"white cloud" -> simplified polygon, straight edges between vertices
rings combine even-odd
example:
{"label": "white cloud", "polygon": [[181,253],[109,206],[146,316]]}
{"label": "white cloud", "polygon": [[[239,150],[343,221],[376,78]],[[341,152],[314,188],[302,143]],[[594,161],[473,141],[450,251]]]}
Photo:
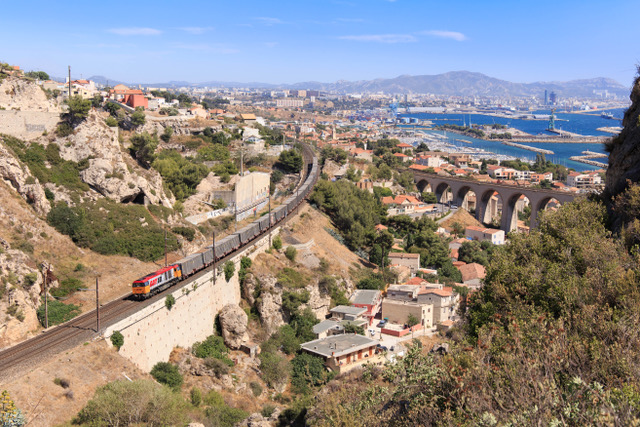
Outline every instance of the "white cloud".
{"label": "white cloud", "polygon": [[187,32],[191,34],[198,35],[203,34],[209,31],[213,30],[213,27],[180,27],[176,29]]}
{"label": "white cloud", "polygon": [[451,39],[457,41],[463,41],[468,38],[462,33],[454,31],[432,30],[428,31],[424,31],[417,33],[419,34],[443,38]]}
{"label": "white cloud", "polygon": [[269,26],[274,25],[282,24],[285,23],[281,20],[277,18],[271,17],[255,17],[253,19],[262,23]]}
{"label": "white cloud", "polygon": [[116,28],[108,29],[107,31],[114,34],[126,36],[138,35],[149,36],[153,36],[162,34],[162,31],[153,28],[141,27],[125,27],[123,28]]}
{"label": "white cloud", "polygon": [[342,36],[338,39],[366,42],[388,43],[389,44],[398,43],[402,43],[415,42],[418,40],[415,36],[408,34],[379,34],[375,35],[356,35]]}

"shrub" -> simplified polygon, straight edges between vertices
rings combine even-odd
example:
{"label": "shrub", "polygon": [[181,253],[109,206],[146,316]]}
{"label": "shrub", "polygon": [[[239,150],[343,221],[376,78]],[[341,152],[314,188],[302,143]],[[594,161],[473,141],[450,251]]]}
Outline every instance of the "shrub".
{"label": "shrub", "polygon": [[110,127],[117,127],[118,125],[118,121],[114,117],[110,116],[105,120],[106,125]]}
{"label": "shrub", "polygon": [[285,252],[285,256],[291,261],[294,262],[297,255],[297,252],[296,248],[292,246],[288,246]]}
{"label": "shrub", "polygon": [[74,293],[75,292],[80,289],[87,289],[83,285],[82,281],[76,278],[66,278],[60,282],[60,285],[56,288],[51,289],[50,294],[57,298],[62,298]]}
{"label": "shrub", "polygon": [[150,373],[156,381],[160,383],[168,386],[175,391],[178,391],[183,382],[183,378],[178,369],[177,366],[167,362],[158,362],[152,369]]}
{"label": "shrub", "polygon": [[289,363],[285,357],[275,352],[269,352],[263,351],[257,356],[260,360],[260,365],[261,377],[269,387],[274,388],[287,382],[289,374],[290,367]]}
{"label": "shrub", "polygon": [[[72,304],[65,304],[56,300],[48,300],[48,308],[49,326],[57,325],[70,320],[80,314],[80,307]],[[37,310],[37,316],[42,326],[45,326],[45,307],[42,303]]]}
{"label": "shrub", "polygon": [[55,196],[53,192],[48,188],[45,188],[44,191],[46,199],[52,202],[55,200]]}
{"label": "shrub", "polygon": [[292,378],[291,383],[295,390],[300,393],[308,393],[314,387],[324,384],[334,377],[334,373],[327,372],[323,360],[318,357],[305,353],[300,353],[291,361],[292,371]]}
{"label": "shrub", "polygon": [[273,238],[272,245],[274,249],[279,250],[282,248],[282,241],[279,235]]}
{"label": "shrub", "polygon": [[166,143],[168,143],[170,140],[174,132],[173,130],[174,129],[169,126],[165,127],[163,132],[161,136],[159,137]]}
{"label": "shrub", "polygon": [[119,351],[119,350],[124,344],[124,337],[120,331],[114,331],[111,336],[110,340],[113,346]]}
{"label": "shrub", "polygon": [[186,238],[189,242],[193,241],[195,237],[195,231],[193,228],[182,226],[172,227],[172,232],[175,234],[181,235]]}
{"label": "shrub", "polygon": [[307,276],[294,269],[286,267],[277,275],[278,283],[287,288],[301,288],[306,286],[309,280]]}
{"label": "shrub", "polygon": [[258,383],[254,381],[249,383],[249,386],[253,393],[254,397],[259,397],[262,393],[263,390],[261,385]]}
{"label": "shrub", "polygon": [[227,282],[232,278],[235,271],[235,264],[231,261],[227,261],[224,266],[224,271],[225,279]]}
{"label": "shrub", "polygon": [[28,289],[32,287],[36,282],[38,278],[38,273],[34,272],[33,272],[26,275],[25,276],[23,282],[23,287],[24,287]]}
{"label": "shrub", "polygon": [[268,404],[264,406],[261,411],[261,415],[265,418],[269,418],[274,412],[276,408],[276,406],[269,404]]}
{"label": "shrub", "polygon": [[201,404],[202,400],[202,394],[199,388],[195,387],[193,387],[190,392],[190,400],[192,405],[196,407],[197,407]]}
{"label": "shrub", "polygon": [[133,155],[140,164],[145,167],[149,167],[155,158],[155,153],[158,143],[157,137],[151,135],[147,132],[143,132],[142,134],[135,134],[130,138],[131,146],[130,150]]}
{"label": "shrub", "polygon": [[168,310],[171,310],[175,303],[175,298],[172,296],[174,295],[168,295],[165,300],[165,305]]}
{"label": "shrub", "polygon": [[295,313],[301,305],[308,302],[310,297],[309,291],[303,288],[301,292],[296,292],[284,291],[282,294],[282,309],[291,316],[291,315]]}
{"label": "shrub", "polygon": [[66,379],[61,379],[63,378],[55,377],[53,383],[66,389],[69,388],[70,384],[70,382]]}
{"label": "shrub", "polygon": [[175,150],[162,150],[152,164],[153,168],[157,170],[171,191],[180,202],[196,192],[196,188],[203,178],[205,178],[209,172],[208,168],[202,164],[195,163],[185,158]]}
{"label": "shrub", "polygon": [[146,120],[145,112],[141,109],[136,108],[136,110],[132,113],[131,118],[132,123],[136,126],[140,126],[144,124]]}
{"label": "shrub", "polygon": [[223,338],[219,336],[212,335],[202,342],[196,342],[193,346],[193,354],[197,357],[205,359],[210,357],[221,360],[229,366],[233,366],[233,362],[228,357],[228,348],[225,346]]}
{"label": "shrub", "polygon": [[242,410],[228,406],[220,394],[214,390],[212,390],[204,397],[204,403],[209,406],[206,410],[206,415],[210,424],[217,426],[231,426],[235,425],[247,417],[249,414]]}
{"label": "shrub", "polygon": [[189,423],[187,415],[188,405],[179,394],[171,392],[167,387],[161,386],[149,380],[139,380],[131,381],[122,380],[110,383],[97,389],[94,396],[73,420],[73,424],[98,425],[185,425]]}
{"label": "shrub", "polygon": [[224,375],[226,375],[230,372],[230,368],[228,364],[223,361],[223,360],[212,357],[207,357],[204,361],[205,366],[213,371],[214,375],[218,378],[220,378]]}

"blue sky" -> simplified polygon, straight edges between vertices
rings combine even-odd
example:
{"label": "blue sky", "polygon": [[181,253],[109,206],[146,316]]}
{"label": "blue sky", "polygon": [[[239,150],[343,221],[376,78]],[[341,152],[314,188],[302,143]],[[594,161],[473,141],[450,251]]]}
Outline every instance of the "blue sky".
{"label": "blue sky", "polygon": [[468,70],[515,82],[547,81],[597,77],[609,77],[630,86],[640,57],[636,17],[640,11],[637,1],[546,0],[536,1],[378,0],[218,1],[111,1],[107,2],[77,1],[54,2],[0,0],[0,60],[20,65],[27,70],[42,69],[56,76],[64,76],[69,64],[74,77],[100,75],[121,81],[151,83],[171,80],[288,83],[311,81],[361,80]]}

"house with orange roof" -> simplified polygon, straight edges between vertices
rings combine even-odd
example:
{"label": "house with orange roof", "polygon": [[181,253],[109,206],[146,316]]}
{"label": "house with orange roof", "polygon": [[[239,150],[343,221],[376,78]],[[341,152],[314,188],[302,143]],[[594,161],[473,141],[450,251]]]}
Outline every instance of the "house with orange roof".
{"label": "house with orange roof", "polygon": [[479,288],[482,284],[482,280],[486,277],[486,272],[485,267],[480,264],[476,263],[470,263],[455,267],[460,271],[462,276],[462,280],[464,284],[472,288]]}
{"label": "house with orange roof", "polygon": [[403,153],[395,153],[392,155],[400,159],[404,162],[408,162],[412,160],[414,158]]}
{"label": "house with orange roof", "polygon": [[453,291],[452,287],[443,287],[442,289],[426,288],[418,292],[417,299],[417,304],[422,304],[433,305],[433,324],[436,325],[446,321],[456,321],[458,317],[457,312],[460,299],[459,295]]}

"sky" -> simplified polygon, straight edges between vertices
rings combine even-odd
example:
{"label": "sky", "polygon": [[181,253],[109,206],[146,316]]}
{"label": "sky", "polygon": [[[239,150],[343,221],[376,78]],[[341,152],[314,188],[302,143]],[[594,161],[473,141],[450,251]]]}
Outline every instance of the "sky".
{"label": "sky", "polygon": [[366,80],[467,70],[514,82],[555,81],[600,77],[611,77],[626,86],[631,86],[640,58],[636,17],[640,11],[637,0],[570,0],[504,1],[482,0],[355,0],[187,1],[141,0],[97,2],[91,1],[0,1],[0,60],[27,70],[43,70],[53,76],[64,77],[70,64],[73,78],[101,75],[113,80],[135,83],[231,81],[236,82],[293,83],[308,81]]}

